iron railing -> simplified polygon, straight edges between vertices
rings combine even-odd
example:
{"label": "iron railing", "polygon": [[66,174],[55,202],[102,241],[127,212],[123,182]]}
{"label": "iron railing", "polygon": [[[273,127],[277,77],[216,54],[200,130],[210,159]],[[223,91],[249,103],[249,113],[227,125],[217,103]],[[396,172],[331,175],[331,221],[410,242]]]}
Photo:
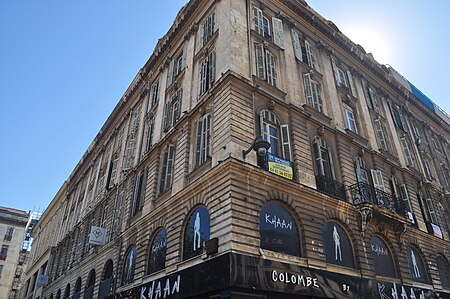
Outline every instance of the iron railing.
{"label": "iron railing", "polygon": [[376,205],[380,207],[399,214],[406,217],[404,206],[403,208],[403,203],[394,196],[379,189],[375,188],[370,185],[366,183],[357,183],[348,187],[352,198],[353,203],[357,205],[359,204],[368,203]]}
{"label": "iron railing", "polygon": [[331,178],[324,176],[320,175],[316,175],[316,185],[318,190],[326,194],[337,198],[343,200],[345,200],[346,196],[345,191],[345,185],[340,182],[336,181]]}

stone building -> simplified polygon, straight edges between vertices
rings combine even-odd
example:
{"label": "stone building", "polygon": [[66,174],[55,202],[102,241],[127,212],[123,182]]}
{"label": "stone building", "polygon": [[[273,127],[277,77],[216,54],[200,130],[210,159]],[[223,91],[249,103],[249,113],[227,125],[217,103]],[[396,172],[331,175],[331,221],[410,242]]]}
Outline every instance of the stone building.
{"label": "stone building", "polygon": [[27,212],[11,208],[4,207],[0,207],[0,243],[1,247],[0,258],[0,299],[12,299],[17,298],[16,296],[21,286],[22,269],[26,258],[26,252],[22,251],[22,246],[25,235],[25,230],[29,215]]}
{"label": "stone building", "polygon": [[[352,42],[331,22],[300,0],[237,0],[219,1],[191,0],[182,8],[168,32],[159,42],[42,218],[33,258],[34,264],[46,260],[44,273],[49,279],[37,296],[46,299],[79,298],[266,298],[450,298],[449,158],[450,118],[428,98],[391,67],[380,64],[360,46]],[[23,298],[38,298],[33,292],[26,291]],[[30,269],[35,272],[43,266],[33,264]]]}

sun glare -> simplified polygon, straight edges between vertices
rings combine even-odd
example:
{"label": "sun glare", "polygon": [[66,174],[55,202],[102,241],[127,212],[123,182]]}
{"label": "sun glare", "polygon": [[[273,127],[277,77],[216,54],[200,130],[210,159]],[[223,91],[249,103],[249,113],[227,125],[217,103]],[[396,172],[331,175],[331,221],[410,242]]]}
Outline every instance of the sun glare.
{"label": "sun glare", "polygon": [[367,53],[372,53],[375,59],[380,63],[385,64],[390,64],[391,60],[387,38],[382,36],[380,33],[375,30],[367,28],[351,28],[348,30],[344,30],[345,34],[354,42],[360,45],[364,48]]}

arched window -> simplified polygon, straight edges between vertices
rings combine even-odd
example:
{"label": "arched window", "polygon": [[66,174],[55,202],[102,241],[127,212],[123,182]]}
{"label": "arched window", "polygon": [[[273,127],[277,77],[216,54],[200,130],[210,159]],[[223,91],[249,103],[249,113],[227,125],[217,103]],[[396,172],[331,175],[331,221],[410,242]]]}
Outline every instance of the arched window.
{"label": "arched window", "polygon": [[66,299],[68,299],[70,296],[70,284],[69,282],[66,286],[64,293],[64,294],[63,298]]}
{"label": "arched window", "polygon": [[362,183],[369,184],[369,175],[368,168],[366,163],[362,158],[358,157],[356,157],[354,161],[356,177],[358,183]]}
{"label": "arched window", "polygon": [[49,299],[53,299],[53,294],[54,293],[50,294]]}
{"label": "arched window", "polygon": [[332,168],[332,162],[330,150],[325,140],[318,136],[313,137],[313,151],[318,175],[327,177],[328,178],[334,178],[334,174]]}
{"label": "arched window", "polygon": [[203,247],[205,241],[209,240],[210,236],[210,218],[208,210],[203,206],[199,206],[192,212],[186,224],[185,232],[184,236],[183,259],[185,260],[201,254]]}
{"label": "arched window", "polygon": [[82,281],[80,277],[78,277],[75,284],[73,297],[71,298],[75,299],[79,299],[81,295],[81,287]]}
{"label": "arched window", "polygon": [[94,269],[92,269],[89,274],[84,293],[83,299],[92,299],[93,297],[94,290],[96,277],[96,273]]}
{"label": "arched window", "polygon": [[438,270],[439,275],[442,287],[446,289],[450,289],[450,264],[446,258],[443,255],[439,254],[436,257],[436,259]]}
{"label": "arched window", "polygon": [[126,256],[124,268],[123,267],[122,285],[128,284],[134,281],[134,274],[135,268],[137,249],[133,245],[128,251]]}
{"label": "arched window", "polygon": [[113,263],[111,259],[106,262],[104,269],[104,272],[102,281],[100,282],[98,295],[98,299],[102,299],[109,295],[110,295],[113,273]]}
{"label": "arched window", "polygon": [[428,283],[428,277],[425,265],[420,254],[416,249],[412,247],[408,247],[407,252],[407,258],[410,271],[412,280],[423,283]]}
{"label": "arched window", "polygon": [[375,274],[378,276],[382,276],[395,278],[397,277],[395,268],[394,266],[392,254],[386,243],[378,236],[372,236],[371,241],[371,249],[373,262],[375,270]]}
{"label": "arched window", "polygon": [[161,270],[165,268],[166,253],[167,243],[167,235],[165,229],[159,229],[154,238],[151,244],[148,261],[147,275]]}
{"label": "arched window", "polygon": [[61,289],[58,289],[57,293],[56,294],[55,299],[61,299]]}
{"label": "arched window", "polygon": [[290,212],[286,210],[283,206],[277,203],[269,203],[262,208],[260,216],[260,248],[296,256],[300,256],[300,243],[298,231],[296,223]]}
{"label": "arched window", "polygon": [[269,142],[271,146],[268,151],[272,154],[276,156],[281,157],[287,160],[291,161],[291,149],[290,144],[289,129],[287,124],[281,124],[277,116],[272,112],[268,110],[262,110],[260,113],[260,132],[263,139]]}
{"label": "arched window", "polygon": [[323,235],[324,245],[326,260],[329,263],[352,268],[355,268],[355,264],[354,260],[353,249],[349,238],[347,234],[343,228],[337,223],[333,221],[329,221],[324,224],[323,231]]}

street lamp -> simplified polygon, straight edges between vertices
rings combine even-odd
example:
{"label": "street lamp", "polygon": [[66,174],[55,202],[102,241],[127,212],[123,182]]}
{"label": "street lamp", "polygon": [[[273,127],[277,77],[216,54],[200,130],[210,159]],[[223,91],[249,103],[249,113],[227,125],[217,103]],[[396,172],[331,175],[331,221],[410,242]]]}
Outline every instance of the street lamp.
{"label": "street lamp", "polygon": [[[264,161],[267,155],[267,151],[270,147],[270,143],[262,138],[262,136],[257,136],[248,150],[242,150],[242,155],[245,161],[245,157],[253,150],[257,152],[258,157],[258,162],[259,160],[260,162],[260,158],[264,158]],[[259,162],[258,163],[258,165],[261,166]]]}

